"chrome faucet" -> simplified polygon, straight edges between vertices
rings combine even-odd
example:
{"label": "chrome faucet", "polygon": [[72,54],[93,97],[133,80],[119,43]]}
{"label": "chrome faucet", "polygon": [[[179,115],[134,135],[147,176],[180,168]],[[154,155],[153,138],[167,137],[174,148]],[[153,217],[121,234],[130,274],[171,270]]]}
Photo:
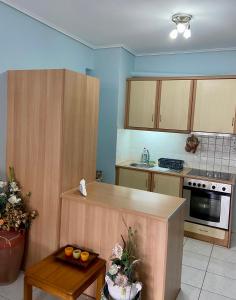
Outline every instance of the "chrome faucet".
{"label": "chrome faucet", "polygon": [[150,154],[148,149],[144,148],[142,153],[141,160],[142,163],[146,163],[149,164],[150,160]]}

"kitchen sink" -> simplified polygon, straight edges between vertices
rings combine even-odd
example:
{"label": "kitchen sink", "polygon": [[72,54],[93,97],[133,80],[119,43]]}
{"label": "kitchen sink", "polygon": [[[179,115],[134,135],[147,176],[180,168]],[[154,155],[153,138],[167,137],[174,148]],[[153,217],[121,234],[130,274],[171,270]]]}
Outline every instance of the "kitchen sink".
{"label": "kitchen sink", "polygon": [[141,163],[131,163],[130,165],[131,167],[144,168],[152,168],[155,166],[153,164]]}

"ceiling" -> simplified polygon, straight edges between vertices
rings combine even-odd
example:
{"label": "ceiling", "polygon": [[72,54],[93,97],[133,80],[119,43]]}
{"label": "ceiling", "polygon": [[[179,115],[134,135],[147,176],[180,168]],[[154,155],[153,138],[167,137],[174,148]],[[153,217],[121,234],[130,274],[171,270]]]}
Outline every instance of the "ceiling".
{"label": "ceiling", "polygon": [[[3,0],[3,2],[8,4],[74,38],[81,41],[94,48],[117,46],[122,46],[137,55],[161,53],[187,52],[211,50],[230,49],[236,49],[236,20],[235,16],[236,4],[236,0],[126,0],[13,0]],[[193,14],[193,19],[191,22],[192,38],[187,40],[181,37],[174,40],[169,39],[169,32],[175,27],[171,20],[172,14],[179,12]]]}

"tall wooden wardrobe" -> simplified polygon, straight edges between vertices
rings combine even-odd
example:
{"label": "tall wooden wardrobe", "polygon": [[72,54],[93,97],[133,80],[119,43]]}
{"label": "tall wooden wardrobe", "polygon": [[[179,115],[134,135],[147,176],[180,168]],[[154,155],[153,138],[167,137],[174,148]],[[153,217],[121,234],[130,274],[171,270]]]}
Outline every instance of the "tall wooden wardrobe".
{"label": "tall wooden wardrobe", "polygon": [[7,144],[7,166],[14,166],[17,179],[21,184],[24,193],[31,191],[30,206],[39,211],[39,217],[34,221],[30,231],[26,265],[28,266],[38,261],[59,247],[59,237],[61,206],[60,193],[77,186],[83,177],[89,182],[94,181],[96,174],[96,154],[99,93],[99,81],[95,78],[67,70],[60,70],[25,70],[9,71],[7,75],[8,79],[8,121]]}

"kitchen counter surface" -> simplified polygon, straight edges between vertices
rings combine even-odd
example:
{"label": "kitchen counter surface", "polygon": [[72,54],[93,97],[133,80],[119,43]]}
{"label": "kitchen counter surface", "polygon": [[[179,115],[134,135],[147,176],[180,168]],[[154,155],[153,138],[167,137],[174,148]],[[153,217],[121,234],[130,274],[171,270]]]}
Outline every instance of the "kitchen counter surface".
{"label": "kitchen counter surface", "polygon": [[129,165],[132,163],[137,163],[137,161],[124,161],[126,162],[121,162],[116,164],[116,167],[120,167],[125,168],[134,169],[142,171],[145,171],[157,173],[164,173],[170,175],[185,177],[187,173],[189,173],[191,169],[189,168],[184,168],[183,170],[179,171],[169,170],[171,169],[166,168],[162,168],[157,165],[151,168],[147,168],[133,167]]}
{"label": "kitchen counter surface", "polygon": [[223,183],[228,184],[234,185],[236,181],[236,176],[235,174],[231,174],[231,178],[228,180],[219,179],[215,178],[203,177],[205,176],[188,175],[188,173],[193,169],[189,168],[184,168],[183,170],[179,172],[177,171],[173,171],[165,168],[161,168],[157,165],[152,168],[146,168],[134,167],[130,166],[131,163],[135,163],[137,161],[124,161],[126,162],[121,162],[116,164],[116,167],[119,167],[131,169],[135,169],[140,171],[144,171],[148,172],[165,174],[182,177],[189,178],[197,179]]}
{"label": "kitchen counter surface", "polygon": [[185,199],[171,196],[134,189],[109,184],[94,182],[87,185],[87,190],[88,196],[84,197],[76,190],[71,190],[66,192],[62,194],[62,197],[68,199],[83,202],[90,204],[117,209],[119,210],[131,212],[135,214],[144,215],[148,215],[153,217],[161,221],[166,221],[174,215],[177,210],[183,206]]}

